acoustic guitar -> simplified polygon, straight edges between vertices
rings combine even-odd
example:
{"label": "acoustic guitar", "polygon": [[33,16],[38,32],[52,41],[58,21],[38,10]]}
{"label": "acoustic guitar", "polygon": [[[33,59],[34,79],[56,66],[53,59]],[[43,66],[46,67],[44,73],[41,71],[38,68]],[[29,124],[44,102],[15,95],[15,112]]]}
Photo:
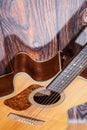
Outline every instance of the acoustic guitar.
{"label": "acoustic guitar", "polygon": [[[87,82],[79,77],[76,76],[85,69],[87,65],[87,46],[83,49],[79,55],[74,59],[64,71],[59,74],[61,70],[60,59],[60,52],[58,56],[57,53],[58,51],[64,49],[65,46],[73,41],[75,41],[78,36],[84,29],[87,22],[84,22],[84,12],[86,12],[87,2],[84,2],[83,4],[70,19],[64,26],[61,30],[58,30],[59,26],[58,15],[59,10],[57,6],[61,7],[57,1],[51,1],[51,3],[46,0],[43,2],[22,0],[21,2],[16,0],[12,0],[8,1],[4,0],[0,1],[1,9],[0,7],[1,17],[0,15],[1,22],[1,26],[0,30],[1,36],[1,40],[5,42],[1,44],[0,43],[2,53],[5,59],[4,61],[0,62],[0,65],[3,66],[0,73],[2,74],[9,71],[8,63],[15,55],[14,67],[14,71],[4,76],[0,77],[0,84],[2,85],[0,88],[0,98],[1,96],[0,103],[0,129],[2,130],[6,129],[7,130],[49,130],[47,129],[54,130],[62,130],[66,129],[68,124],[67,121],[67,117],[66,113],[69,108],[75,105],[85,102],[87,99],[86,94],[87,90],[86,85],[87,87]],[[32,59],[39,61],[37,66]],[[11,70],[13,70],[13,63],[14,62],[10,63]],[[67,7],[67,12],[71,8]],[[74,80],[69,86],[69,84],[74,78]],[[24,42],[21,42],[18,37]],[[4,45],[4,52],[2,45]],[[28,54],[33,58],[31,59]],[[66,5],[69,3],[66,1]],[[42,61],[49,60],[46,62]],[[73,29],[73,24],[75,29]],[[27,64],[24,62],[27,61]],[[23,13],[25,16],[24,18]],[[63,6],[63,0],[62,2]]]}
{"label": "acoustic guitar", "polygon": [[[62,130],[66,129],[68,124],[67,119],[67,110],[72,107],[87,101],[87,82],[81,78],[77,77],[87,66],[87,44],[80,52],[64,70],[59,74],[54,77],[56,78],[43,82],[37,82],[30,77],[27,73],[23,72],[19,72],[14,75],[13,79],[13,83],[15,91],[10,95],[6,97],[1,98],[0,101],[0,108],[1,112],[0,117],[0,129],[13,130],[28,130],[26,129],[35,130],[49,130],[47,129],[54,130]],[[74,80],[71,84],[69,83],[73,80]],[[19,52],[18,56],[22,54],[20,53]],[[25,54],[24,54],[24,55],[28,56]]]}

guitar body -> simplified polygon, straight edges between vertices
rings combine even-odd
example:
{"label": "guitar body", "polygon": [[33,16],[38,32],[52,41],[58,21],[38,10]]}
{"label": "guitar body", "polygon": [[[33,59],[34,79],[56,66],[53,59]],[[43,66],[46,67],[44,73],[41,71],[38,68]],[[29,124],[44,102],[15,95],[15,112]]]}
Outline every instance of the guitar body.
{"label": "guitar body", "polygon": [[[1,121],[0,122],[0,129],[13,130],[23,130],[21,129],[28,130],[26,129],[33,130],[49,130],[47,129],[53,130],[57,130],[57,129],[61,130],[65,130],[68,126],[67,114],[67,110],[76,105],[83,103],[87,101],[87,81],[79,77],[76,78],[67,88],[64,92],[65,96],[64,95],[64,100],[60,100],[62,99],[60,97],[59,103],[54,106],[49,107],[45,108],[44,106],[42,109],[41,105],[31,104],[29,100],[30,107],[29,105],[25,110],[16,110],[14,107],[13,108],[10,107],[11,105],[11,98],[13,98],[18,96],[17,95],[20,93],[19,100],[21,98],[25,98],[25,94],[24,96],[21,97],[21,91],[22,92],[27,89],[27,86],[30,86],[34,84],[37,84],[41,86],[46,86],[50,83],[52,79],[45,82],[37,82],[35,81],[25,73],[17,73],[19,74],[15,75],[13,82],[14,84],[15,92],[12,94],[6,97],[1,98],[0,101],[0,107],[1,105],[0,114],[1,112],[0,117]],[[18,115],[22,115],[25,117],[30,117],[34,119],[38,119],[43,121],[43,123],[38,125],[38,123],[34,124],[34,125],[29,122],[28,123],[27,125],[26,120],[23,123],[21,117],[20,117],[18,122],[16,118],[14,119],[10,119],[9,113],[10,115],[11,113],[18,114]],[[30,92],[28,96],[31,94],[32,95],[35,90],[33,87],[32,92],[30,88]],[[20,102],[20,106],[24,106],[26,105],[26,103],[25,101],[23,105]],[[10,105],[9,107],[8,101],[9,99],[10,103]],[[15,99],[15,101],[13,100],[14,103],[17,100]],[[14,106],[14,104],[13,102],[13,105]],[[17,104],[15,105],[16,106],[17,106]]]}

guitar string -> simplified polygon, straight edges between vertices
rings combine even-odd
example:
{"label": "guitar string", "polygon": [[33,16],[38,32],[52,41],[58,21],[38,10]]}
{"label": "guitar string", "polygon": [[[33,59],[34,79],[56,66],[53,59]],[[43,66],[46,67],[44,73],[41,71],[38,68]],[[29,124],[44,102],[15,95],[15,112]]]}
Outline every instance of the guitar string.
{"label": "guitar string", "polygon": [[[73,61],[76,63],[78,61]],[[68,67],[69,66],[65,67],[68,68]],[[84,57],[84,56],[83,55],[83,57]],[[77,60],[77,59],[76,58],[76,60]],[[78,60],[79,60],[79,59],[78,58]],[[71,67],[71,66],[70,65],[70,67]],[[64,69],[64,71],[65,71],[65,70]],[[61,75],[62,75],[62,74],[61,73]],[[63,73],[63,75],[64,75],[64,74]],[[59,74],[59,76],[60,76],[60,75]],[[55,85],[55,84],[54,83],[54,85]]]}
{"label": "guitar string", "polygon": [[[71,72],[69,75],[72,74]],[[76,74],[74,73],[73,73],[74,75]],[[66,81],[63,82],[66,83]],[[68,78],[70,81],[69,77]],[[80,65],[82,65],[81,63]],[[60,87],[59,89],[61,89]],[[78,66],[77,65],[77,67],[78,67]],[[75,71],[74,70],[74,72],[75,72]],[[78,72],[78,71],[77,70],[77,72]],[[66,77],[67,77],[67,76],[66,75]],[[74,77],[74,76],[73,75],[73,77]],[[75,75],[75,77],[76,77],[76,76]]]}
{"label": "guitar string", "polygon": [[[54,100],[53,98],[52,100]],[[56,98],[56,97],[55,96],[55,98]],[[47,100],[47,102],[48,102],[48,101]],[[45,107],[46,107],[46,106],[45,105]]]}
{"label": "guitar string", "polygon": [[[84,56],[81,57],[84,58]],[[76,61],[75,63],[79,61]],[[67,69],[68,67],[66,67]],[[62,78],[64,78],[63,76]],[[55,85],[54,83],[53,85]],[[81,62],[83,62],[81,61]],[[79,60],[79,59],[78,60]],[[85,60],[85,59],[84,59]],[[80,63],[81,64],[81,63]],[[70,67],[71,67],[71,66]],[[72,68],[71,68],[72,69]],[[64,71],[65,71],[65,70]],[[71,71],[71,70],[70,70]],[[62,75],[62,74],[61,75]],[[64,75],[64,74],[63,74]],[[61,77],[60,78],[61,78]]]}

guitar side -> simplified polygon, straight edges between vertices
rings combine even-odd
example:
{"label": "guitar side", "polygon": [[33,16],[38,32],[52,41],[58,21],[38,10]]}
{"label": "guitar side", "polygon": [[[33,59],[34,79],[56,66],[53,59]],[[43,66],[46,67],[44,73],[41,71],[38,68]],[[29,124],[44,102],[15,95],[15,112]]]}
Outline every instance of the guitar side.
{"label": "guitar side", "polygon": [[[0,101],[1,110],[0,119],[1,117],[0,125],[0,129],[4,129],[11,130],[11,129],[16,130],[23,130],[21,129],[28,130],[26,129],[38,130],[42,129],[43,130],[49,130],[47,129],[54,130],[58,130],[56,129],[64,130],[66,129],[68,125],[67,116],[67,110],[72,107],[79,104],[83,103],[87,101],[87,95],[86,97],[87,89],[87,82],[79,77],[78,77],[66,88],[64,92],[65,94],[65,100],[59,105],[52,108],[45,108],[42,112],[38,114],[38,113],[41,109],[42,108],[37,108],[37,106],[35,106],[31,105],[28,109],[21,111],[17,111],[12,109],[4,104],[4,102],[5,100],[14,96],[21,92],[29,86],[33,84],[38,84],[42,86],[46,86],[50,83],[52,79],[45,82],[37,82],[33,80],[27,75],[23,73],[19,73],[16,77],[14,81],[14,85],[15,91],[14,93],[7,97],[1,98]],[[14,120],[7,117],[9,113],[13,113],[30,117],[33,117],[35,116],[35,118],[45,121],[43,124],[44,125],[34,125],[23,123],[22,123],[19,121]],[[36,114],[36,109],[38,110]],[[32,115],[32,113],[34,113],[33,116]]]}

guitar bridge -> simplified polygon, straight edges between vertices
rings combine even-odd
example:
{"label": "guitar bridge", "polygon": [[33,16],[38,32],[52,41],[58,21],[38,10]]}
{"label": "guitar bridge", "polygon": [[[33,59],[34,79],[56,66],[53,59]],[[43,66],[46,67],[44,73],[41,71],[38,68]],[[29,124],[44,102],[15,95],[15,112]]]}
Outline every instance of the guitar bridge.
{"label": "guitar bridge", "polygon": [[44,122],[45,124],[45,121],[34,118],[21,115],[12,113],[9,113],[8,116],[10,119],[13,119],[20,122],[33,125],[43,125]]}

